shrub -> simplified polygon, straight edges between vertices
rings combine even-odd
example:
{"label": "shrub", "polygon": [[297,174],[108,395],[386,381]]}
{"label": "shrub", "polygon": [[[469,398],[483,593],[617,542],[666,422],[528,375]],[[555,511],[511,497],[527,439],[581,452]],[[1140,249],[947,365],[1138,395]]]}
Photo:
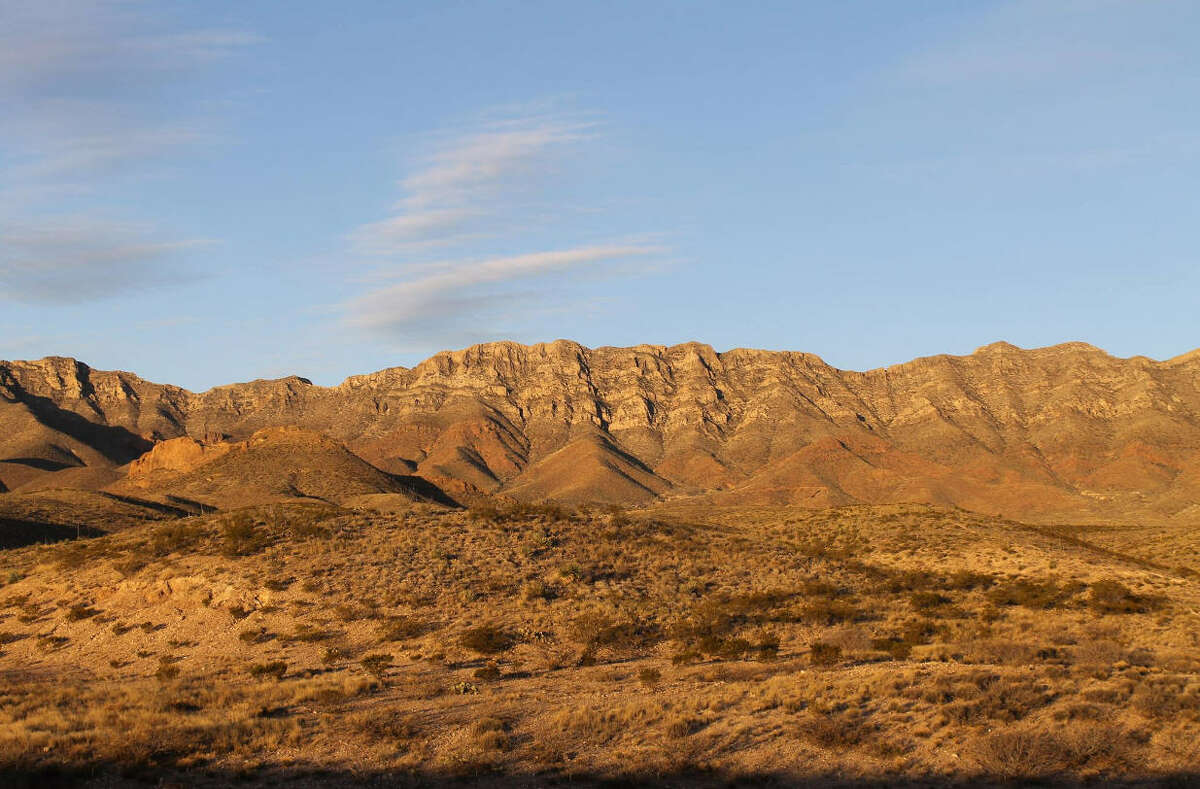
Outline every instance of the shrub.
{"label": "shrub", "polygon": [[311,643],[329,639],[337,635],[337,633],[315,627],[308,624],[298,624],[294,632],[285,636],[281,636],[281,641],[288,642],[298,642]]}
{"label": "shrub", "polygon": [[506,651],[514,646],[517,642],[516,636],[500,628],[485,625],[473,628],[463,633],[460,639],[460,644],[465,647],[481,654],[495,654]]}
{"label": "shrub", "polygon": [[485,681],[493,681],[501,678],[502,672],[499,667],[493,664],[489,664],[478,668],[473,673],[473,677]]}
{"label": "shrub", "polygon": [[983,690],[979,699],[974,702],[970,714],[979,718],[1009,722],[1020,720],[1036,710],[1045,707],[1054,701],[1055,695],[1029,680],[1003,679],[994,674],[982,673],[976,678],[975,685]]}
{"label": "shrub", "polygon": [[326,539],[332,536],[332,530],[322,525],[324,521],[330,520],[338,515],[338,510],[333,507],[321,507],[308,507],[289,513],[287,526],[290,536],[297,539]]}
{"label": "shrub", "polygon": [[1043,778],[1065,769],[1064,749],[1059,739],[1051,733],[1026,729],[1002,729],[977,740],[971,752],[977,764],[987,776],[1008,780]]}
{"label": "shrub", "polygon": [[901,637],[904,642],[910,645],[922,645],[931,643],[933,637],[943,632],[944,628],[934,621],[926,619],[908,621],[902,628]]}
{"label": "shrub", "polygon": [[737,660],[742,658],[751,650],[752,646],[750,642],[743,638],[726,638],[722,639],[706,639],[701,641],[700,647],[701,651],[729,660]]}
{"label": "shrub", "polygon": [[61,648],[69,642],[69,638],[64,636],[42,636],[37,639],[36,645],[39,650],[43,652],[51,652]]}
{"label": "shrub", "polygon": [[804,595],[811,597],[836,597],[845,594],[847,590],[826,581],[812,580],[801,583],[801,590]]}
{"label": "shrub", "polygon": [[810,660],[813,665],[818,666],[830,666],[838,664],[841,661],[842,651],[838,646],[817,641],[810,644]]}
{"label": "shrub", "polygon": [[198,525],[182,523],[166,525],[155,530],[151,540],[151,552],[156,556],[165,556],[172,553],[181,553],[194,547],[207,536],[205,530]]}
{"label": "shrub", "polygon": [[760,660],[767,661],[775,660],[778,656],[780,649],[780,639],[778,635],[771,631],[763,630],[757,634],[756,643],[754,648],[758,653]]}
{"label": "shrub", "polygon": [[365,713],[353,720],[361,733],[371,740],[393,742],[404,742],[416,739],[422,734],[422,728],[413,716],[394,709],[387,709],[376,712]]}
{"label": "shrub", "polygon": [[728,634],[733,630],[735,623],[734,615],[724,601],[716,599],[707,599],[694,608],[687,619],[675,623],[671,629],[671,635],[683,642],[708,637],[720,637]]}
{"label": "shrub", "polygon": [[119,572],[122,576],[127,578],[136,574],[147,565],[147,561],[140,557],[131,557],[113,562],[113,568]]}
{"label": "shrub", "polygon": [[487,522],[500,523],[541,519],[556,522],[569,519],[570,513],[561,506],[552,502],[547,502],[534,504],[518,503],[503,505],[490,501],[485,501],[472,505],[467,512],[468,519]]}
{"label": "shrub", "polygon": [[1084,585],[1076,583],[1070,583],[1060,587],[1053,579],[1041,582],[1028,579],[1016,579],[1001,584],[988,592],[988,599],[995,604],[1009,606],[1017,605],[1037,610],[1051,609],[1063,605],[1075,594],[1083,589]]}
{"label": "shrub", "polygon": [[666,732],[669,737],[678,738],[689,736],[703,729],[708,724],[703,720],[695,717],[687,716],[677,716],[667,721],[666,728]]}
{"label": "shrub", "polygon": [[280,660],[251,665],[249,669],[251,676],[258,678],[269,677],[281,682],[287,671],[288,665],[286,661]]}
{"label": "shrub", "polygon": [[920,611],[929,611],[938,608],[951,602],[950,598],[936,592],[928,591],[920,591],[913,593],[910,597],[910,603],[915,610]]}
{"label": "shrub", "polygon": [[421,621],[405,616],[393,616],[383,621],[376,627],[377,639],[381,643],[400,641],[416,638],[426,632],[428,626]]}
{"label": "shrub", "polygon": [[801,616],[804,621],[826,626],[842,623],[855,621],[860,618],[860,613],[852,604],[843,601],[826,599],[817,599],[806,604],[801,611]]}
{"label": "shrub", "polygon": [[993,732],[976,741],[972,749],[975,762],[989,776],[1009,780],[1044,778],[1083,768],[1093,771],[1127,769],[1141,762],[1136,747],[1137,739],[1132,733],[1116,725],[1096,724],[1077,724],[1061,731],[1042,730],[1029,727],[1002,729]]}
{"label": "shrub", "polygon": [[364,656],[359,662],[361,667],[379,681],[383,682],[388,669],[392,667],[394,660],[390,654],[380,653]]}
{"label": "shrub", "polygon": [[526,583],[523,589],[523,597],[527,600],[553,600],[557,595],[556,590],[551,586],[540,580],[535,580]]}
{"label": "shrub", "polygon": [[871,648],[878,651],[887,652],[894,660],[902,660],[906,659],[911,655],[913,644],[899,638],[892,636],[887,637],[871,639]]}
{"label": "shrub", "polygon": [[997,581],[993,575],[966,570],[960,570],[950,576],[945,585],[946,589],[965,591],[976,589],[988,589]]}
{"label": "shrub", "polygon": [[846,713],[836,713],[829,715],[813,715],[800,723],[800,730],[803,735],[820,746],[831,749],[843,749],[859,745],[870,735],[871,731],[858,716]]}
{"label": "shrub", "polygon": [[347,604],[340,604],[334,607],[333,612],[341,621],[349,622],[368,617],[371,612],[366,609]]}
{"label": "shrub", "polygon": [[910,592],[927,589],[939,581],[934,574],[928,571],[918,570],[910,570],[896,573],[888,578],[882,586],[891,593]]}
{"label": "shrub", "polygon": [[470,732],[477,746],[484,750],[506,750],[512,745],[507,734],[508,726],[504,721],[498,718],[489,716],[475,721],[470,728]]}
{"label": "shrub", "polygon": [[1121,614],[1144,613],[1161,608],[1165,602],[1165,598],[1158,596],[1142,596],[1135,593],[1123,584],[1115,580],[1109,579],[1096,582],[1091,585],[1089,598],[1087,604],[1093,610],[1102,614]]}
{"label": "shrub", "polygon": [[74,622],[89,618],[95,616],[101,612],[99,610],[91,608],[85,604],[77,604],[70,607],[66,615],[67,621]]}
{"label": "shrub", "polygon": [[246,512],[238,512],[228,516],[222,527],[223,552],[228,556],[234,557],[251,555],[260,551],[266,547],[268,540],[266,535],[256,528],[253,518]]}
{"label": "shrub", "polygon": [[1144,715],[1151,718],[1164,719],[1177,717],[1184,712],[1191,712],[1193,715],[1200,710],[1200,690],[1184,691],[1184,682],[1180,680],[1159,679],[1151,682],[1144,683],[1137,688],[1132,697],[1132,705]]}
{"label": "shrub", "polygon": [[176,678],[180,673],[178,666],[174,665],[175,659],[168,656],[160,656],[158,666],[154,676],[160,681],[164,681]]}
{"label": "shrub", "polygon": [[470,520],[476,521],[499,522],[502,518],[502,511],[494,502],[488,501],[482,501],[471,505],[466,512],[466,517]]}
{"label": "shrub", "polygon": [[644,686],[648,688],[656,687],[660,682],[662,678],[661,671],[652,667],[645,667],[639,670],[638,675],[639,682]]}

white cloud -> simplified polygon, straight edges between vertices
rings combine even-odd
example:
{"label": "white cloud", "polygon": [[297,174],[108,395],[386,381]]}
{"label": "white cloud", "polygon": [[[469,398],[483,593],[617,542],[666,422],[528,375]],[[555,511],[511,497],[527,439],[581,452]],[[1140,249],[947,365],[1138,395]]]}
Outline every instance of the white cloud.
{"label": "white cloud", "polygon": [[511,212],[515,198],[552,168],[554,158],[588,137],[592,124],[551,117],[506,119],[472,131],[451,135],[438,144],[432,153],[420,159],[414,171],[399,182],[404,195],[393,207],[392,216],[360,226],[349,235],[355,251],[372,255],[402,254],[421,246],[451,244],[489,232],[491,221],[499,214]]}
{"label": "white cloud", "polygon": [[[414,159],[413,169],[398,181],[402,194],[388,217],[357,227],[348,238],[352,249],[368,267],[361,294],[343,305],[346,324],[388,337],[389,342],[438,344],[472,342],[528,324],[534,314],[544,317],[551,301],[557,309],[588,300],[585,285],[603,277],[632,275],[662,260],[667,250],[646,234],[602,238],[590,227],[583,240],[571,237],[596,220],[598,213],[562,197],[587,192],[586,176],[600,124],[585,117],[544,113],[508,117],[439,136],[429,152]],[[456,249],[450,260],[431,258],[431,250]],[[570,220],[582,215],[588,219],[577,227]],[[557,311],[556,321],[576,313]]]}
{"label": "white cloud", "polygon": [[434,242],[451,238],[462,239],[471,221],[487,215],[477,209],[464,206],[459,206],[399,214],[380,221],[366,224],[355,230],[349,237],[356,250],[365,254],[386,256],[412,247],[417,244]]}
{"label": "white cloud", "polygon": [[364,295],[348,306],[352,324],[374,329],[382,329],[401,334],[436,334],[444,324],[454,322],[467,310],[477,313],[492,311],[504,306],[512,294],[494,290],[493,286],[587,266],[662,254],[663,247],[645,244],[600,245],[472,261],[448,263],[439,271],[377,289]]}

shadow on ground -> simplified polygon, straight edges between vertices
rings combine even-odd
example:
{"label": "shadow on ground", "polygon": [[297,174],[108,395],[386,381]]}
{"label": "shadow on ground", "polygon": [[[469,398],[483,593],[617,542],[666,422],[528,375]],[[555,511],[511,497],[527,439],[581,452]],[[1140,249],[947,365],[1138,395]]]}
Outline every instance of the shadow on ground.
{"label": "shadow on ground", "polygon": [[342,771],[314,769],[254,769],[234,771],[201,768],[187,769],[119,766],[99,763],[69,768],[0,768],[0,785],[10,789],[41,789],[88,786],[175,787],[269,786],[298,787],[446,787],[490,789],[519,789],[523,787],[576,787],[602,789],[651,786],[684,789],[731,789],[743,787],[812,787],[852,789],[882,789],[886,787],[1010,787],[1014,786],[1111,787],[1200,787],[1200,771],[1124,778],[1108,777],[1085,779],[1028,776],[1023,778],[999,779],[976,775],[953,778],[944,776],[908,777],[882,775],[875,777],[851,777],[833,774],[798,775],[772,772],[746,773],[696,772],[614,775],[575,773],[514,774],[477,772],[467,773]]}
{"label": "shadow on ground", "polygon": [[17,548],[30,545],[50,543],[83,537],[93,537],[102,536],[104,532],[93,527],[71,524],[58,524],[0,517],[0,549]]}

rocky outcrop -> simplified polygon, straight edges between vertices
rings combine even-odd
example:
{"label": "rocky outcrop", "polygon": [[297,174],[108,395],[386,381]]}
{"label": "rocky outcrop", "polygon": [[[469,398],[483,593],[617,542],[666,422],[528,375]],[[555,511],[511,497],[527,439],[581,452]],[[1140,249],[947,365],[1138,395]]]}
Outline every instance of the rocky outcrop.
{"label": "rocky outcrop", "polygon": [[164,441],[131,465],[126,479],[109,486],[109,491],[134,497],[207,508],[256,505],[295,499],[309,499],[336,503],[363,495],[394,494],[413,500],[424,498],[413,484],[377,469],[326,435],[292,425],[260,429],[244,441],[204,444],[185,437]]}
{"label": "rocky outcrop", "polygon": [[[200,394],[148,382],[127,373],[98,372],[68,358],[0,364],[0,426],[15,425],[0,438],[0,459],[26,456],[66,465],[120,465],[161,439],[214,436],[241,441],[260,428],[291,424],[327,434],[385,472],[420,476],[460,499],[497,492],[526,497],[639,501],[651,496],[701,495],[718,501],[826,504],[903,501],[947,504],[1035,519],[1169,517],[1200,502],[1200,352],[1161,362],[1141,357],[1120,360],[1082,342],[1026,351],[1001,342],[964,356],[934,356],[867,372],[839,371],[811,354],[737,349],[721,354],[702,344],[589,349],[570,341],[525,346],[504,341],[439,353],[412,368],[391,368],[324,389],[297,377],[224,386]],[[56,411],[110,432],[102,437],[127,448],[104,447],[74,421],[75,434],[51,424]],[[0,461],[0,483],[11,485]]]}
{"label": "rocky outcrop", "polygon": [[147,453],[130,463],[127,476],[132,480],[148,476],[156,472],[183,473],[194,469],[228,452],[234,445],[226,442],[205,443],[186,436],[159,442]]}

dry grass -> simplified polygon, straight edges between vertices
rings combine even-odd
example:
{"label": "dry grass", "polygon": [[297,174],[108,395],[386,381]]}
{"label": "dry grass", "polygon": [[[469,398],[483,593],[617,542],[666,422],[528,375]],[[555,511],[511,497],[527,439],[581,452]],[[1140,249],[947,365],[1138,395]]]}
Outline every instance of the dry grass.
{"label": "dry grass", "polygon": [[282,780],[319,769],[337,776],[388,774],[464,780],[535,775],[582,781],[677,775],[699,783],[776,775],[949,783],[981,780],[1149,780],[1194,768],[1200,721],[1197,583],[1006,522],[919,507],[855,508],[817,513],[789,510],[579,512],[553,507],[479,507],[467,513],[413,512],[389,515],[300,506],[199,517],[75,543],[0,553],[0,575],[17,579],[0,589],[0,659],[16,669],[0,674],[0,762],[20,771],[83,769],[99,783],[121,773],[167,776],[202,766],[215,785],[234,776]]}

